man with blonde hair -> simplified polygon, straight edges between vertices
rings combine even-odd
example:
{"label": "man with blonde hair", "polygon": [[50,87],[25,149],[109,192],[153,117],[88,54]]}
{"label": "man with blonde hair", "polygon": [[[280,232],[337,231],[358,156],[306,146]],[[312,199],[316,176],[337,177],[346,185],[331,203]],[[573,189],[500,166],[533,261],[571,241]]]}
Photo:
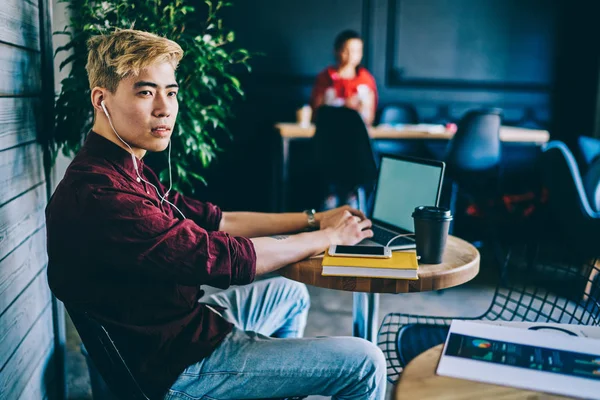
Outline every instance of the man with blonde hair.
{"label": "man with blonde hair", "polygon": [[[382,399],[385,391],[385,360],[378,347],[362,339],[347,337],[325,338],[302,338],[309,305],[308,292],[303,285],[280,277],[253,282],[254,278],[318,253],[332,244],[354,244],[372,235],[371,222],[359,211],[345,207],[325,212],[270,214],[246,212],[222,212],[217,206],[168,191],[142,160],[147,151],[167,150],[178,111],[178,87],[174,72],[184,52],[177,43],[149,33],[132,30],[118,30],[111,34],[90,38],[87,66],[95,121],[83,147],[72,162],[47,207],[48,273],[50,288],[69,308],[84,310],[106,326],[136,379],[150,398],[216,398],[220,399],[275,398],[319,394],[348,399]],[[232,285],[242,285],[203,298],[202,284],[225,289]],[[318,230],[288,235],[312,227]]]}

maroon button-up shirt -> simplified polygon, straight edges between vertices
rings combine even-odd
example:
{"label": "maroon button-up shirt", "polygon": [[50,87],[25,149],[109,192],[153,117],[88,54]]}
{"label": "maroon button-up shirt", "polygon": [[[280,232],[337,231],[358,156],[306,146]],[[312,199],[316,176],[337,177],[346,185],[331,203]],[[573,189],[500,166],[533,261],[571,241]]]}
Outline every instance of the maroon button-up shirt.
{"label": "maroon button-up shirt", "polygon": [[[55,295],[69,307],[84,308],[105,325],[123,356],[144,390],[153,397],[161,397],[185,368],[207,357],[231,330],[231,325],[198,301],[202,294],[201,285],[205,284],[221,288],[250,283],[255,277],[256,255],[250,239],[232,236],[218,230],[222,214],[218,207],[173,193],[167,197],[188,219],[184,219],[168,203],[162,202],[153,187],[137,179],[131,155],[118,146],[94,132],[90,132],[83,147],[68,168],[46,209],[49,284]],[[138,159],[138,166],[142,178],[157,186],[163,196],[165,189],[151,170]]]}

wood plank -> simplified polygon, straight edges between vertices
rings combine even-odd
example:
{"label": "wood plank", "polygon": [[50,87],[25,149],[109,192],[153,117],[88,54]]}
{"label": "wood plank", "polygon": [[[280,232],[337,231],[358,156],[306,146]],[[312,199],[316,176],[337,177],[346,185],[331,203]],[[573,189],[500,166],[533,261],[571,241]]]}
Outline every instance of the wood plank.
{"label": "wood plank", "polygon": [[39,364],[43,355],[47,353],[48,349],[53,347],[52,316],[52,308],[48,302],[48,305],[43,313],[36,322],[5,365],[0,370],[0,399],[13,399],[18,397],[24,390],[28,380]]}
{"label": "wood plank", "polygon": [[44,181],[44,173],[41,147],[36,143],[31,144],[2,151],[0,151],[0,189],[0,206]]}
{"label": "wood plank", "polygon": [[43,355],[37,368],[32,374],[23,391],[18,398],[18,400],[44,399],[55,398],[54,394],[56,391],[56,364],[54,361],[54,354],[53,347],[49,347],[47,352]]}
{"label": "wood plank", "polygon": [[0,208],[0,260],[7,256],[10,252],[28,237],[30,236],[44,224],[44,209],[46,201],[45,185],[39,185],[35,188],[16,198]]}
{"label": "wood plank", "polygon": [[0,41],[40,51],[39,22],[39,9],[37,5],[33,3],[20,0],[3,0],[3,5],[0,9]]}
{"label": "wood plank", "polygon": [[14,250],[10,255],[0,262],[0,315],[2,315],[7,308],[47,264],[47,259],[45,235],[45,229],[41,228],[32,236],[26,241]]}
{"label": "wood plank", "polygon": [[36,140],[39,110],[39,100],[35,98],[17,98],[7,97],[5,98],[0,98],[0,151],[5,149]]}
{"label": "wood plank", "polygon": [[[45,271],[41,271],[31,283],[15,300],[2,315],[2,324],[0,324],[0,343],[2,343],[0,354],[0,368],[3,367],[11,356],[12,352],[17,348],[27,333],[46,309],[50,308],[51,314],[51,294],[47,283],[47,279]],[[51,321],[48,328],[53,333],[53,325]]]}
{"label": "wood plank", "polygon": [[11,45],[0,43],[0,96],[28,96],[39,95],[41,91],[41,53],[15,47]]}

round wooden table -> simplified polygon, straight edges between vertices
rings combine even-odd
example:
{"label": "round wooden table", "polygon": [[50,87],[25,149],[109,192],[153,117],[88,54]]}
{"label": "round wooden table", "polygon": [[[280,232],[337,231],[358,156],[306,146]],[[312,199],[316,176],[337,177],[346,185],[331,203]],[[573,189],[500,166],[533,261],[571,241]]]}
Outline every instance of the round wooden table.
{"label": "round wooden table", "polygon": [[447,241],[442,264],[419,264],[418,280],[354,277],[342,277],[322,276],[322,256],[313,257],[287,266],[279,270],[280,275],[293,280],[318,287],[354,292],[353,311],[353,334],[375,342],[378,302],[378,293],[403,293],[429,291],[447,288],[462,284],[474,278],[479,272],[480,255],[478,251],[472,244],[453,236],[449,236]]}
{"label": "round wooden table", "polygon": [[438,345],[423,353],[411,361],[405,368],[395,389],[395,400],[411,399],[443,399],[447,400],[452,399],[529,400],[543,399],[548,400],[567,399],[567,397],[553,395],[509,387],[490,384],[436,375],[437,366],[442,353],[443,345]]}

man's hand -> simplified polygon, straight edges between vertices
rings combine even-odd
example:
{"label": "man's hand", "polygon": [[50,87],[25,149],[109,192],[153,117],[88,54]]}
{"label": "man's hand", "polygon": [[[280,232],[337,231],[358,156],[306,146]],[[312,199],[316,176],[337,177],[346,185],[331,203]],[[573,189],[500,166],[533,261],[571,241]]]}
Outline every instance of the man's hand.
{"label": "man's hand", "polygon": [[324,229],[336,226],[343,214],[347,211],[352,215],[358,217],[361,221],[366,219],[365,215],[362,212],[347,205],[345,205],[334,209],[321,212],[315,213],[315,218],[320,227],[320,229]]}
{"label": "man's hand", "polygon": [[329,218],[326,221],[328,226],[321,226],[321,230],[325,230],[329,233],[330,244],[341,245],[354,245],[366,238],[369,238],[373,236],[373,231],[370,229],[372,224],[370,220],[354,215],[349,211],[353,209],[345,209]]}

